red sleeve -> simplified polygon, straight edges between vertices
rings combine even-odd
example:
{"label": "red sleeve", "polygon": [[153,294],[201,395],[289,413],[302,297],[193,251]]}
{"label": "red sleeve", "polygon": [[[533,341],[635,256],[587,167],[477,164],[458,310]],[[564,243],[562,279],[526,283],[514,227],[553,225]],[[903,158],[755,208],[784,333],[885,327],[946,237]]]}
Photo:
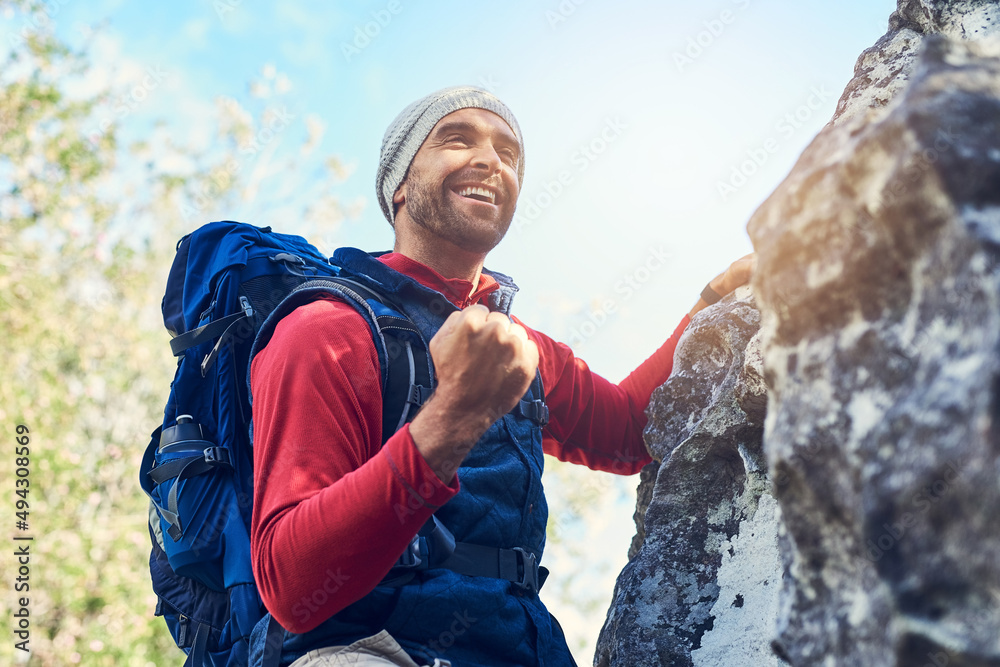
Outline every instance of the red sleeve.
{"label": "red sleeve", "polygon": [[264,603],[279,623],[290,632],[305,633],[370,591],[384,576],[428,517],[458,492],[458,478],[448,487],[438,479],[416,448],[406,426],[381,446],[382,395],[379,364],[372,336],[364,319],[348,304],[326,300],[300,307],[279,323],[271,341],[255,358],[251,367],[254,432],[254,507],[251,538],[253,570]]}
{"label": "red sleeve", "polygon": [[642,436],[647,420],[645,413],[652,391],[668,379],[672,369],[673,357],[678,340],[689,322],[689,317],[685,316],[669,339],[650,357],[617,386],[590,370],[584,361],[576,357],[568,346],[526,327],[529,336],[539,348],[540,371],[550,413],[550,421],[543,431],[543,445],[545,452],[561,460],[616,474],[634,474],[650,461]]}

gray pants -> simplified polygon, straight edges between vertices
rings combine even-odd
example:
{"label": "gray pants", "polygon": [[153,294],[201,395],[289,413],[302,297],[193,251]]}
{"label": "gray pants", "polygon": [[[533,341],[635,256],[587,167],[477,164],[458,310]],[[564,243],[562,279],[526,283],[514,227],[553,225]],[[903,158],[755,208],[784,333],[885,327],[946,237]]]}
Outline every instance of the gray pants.
{"label": "gray pants", "polygon": [[389,633],[384,630],[377,634],[357,641],[348,646],[337,646],[323,648],[308,652],[289,667],[339,667],[343,666],[382,667],[390,665],[401,667],[451,667],[451,663],[446,660],[436,659],[432,665],[422,666],[412,660]]}

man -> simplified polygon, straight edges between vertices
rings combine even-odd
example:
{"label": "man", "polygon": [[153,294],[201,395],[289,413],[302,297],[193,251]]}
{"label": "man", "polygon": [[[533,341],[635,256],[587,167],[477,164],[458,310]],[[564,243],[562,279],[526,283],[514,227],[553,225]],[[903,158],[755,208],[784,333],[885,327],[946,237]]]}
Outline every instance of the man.
{"label": "man", "polygon": [[[515,287],[508,277],[483,269],[486,255],[503,237],[511,222],[524,172],[524,148],[519,126],[508,108],[486,90],[458,86],[434,93],[408,106],[385,132],[376,187],[382,209],[395,231],[394,252],[375,257],[352,249],[339,250],[334,260],[374,290],[392,296],[429,342],[437,386],[414,420],[383,441],[379,351],[364,313],[339,298],[321,299],[298,308],[279,322],[269,343],[251,362],[251,386],[254,399],[255,492],[252,538],[254,572],[265,604],[286,631],[283,656],[297,667],[346,664],[573,665],[562,631],[538,598],[534,564],[543,551],[547,510],[541,486],[543,452],[600,470],[632,475],[650,460],[643,444],[644,410],[653,389],[669,377],[674,347],[688,320],[687,316],[662,348],[617,387],[592,372],[565,347],[508,316]],[[393,581],[383,580],[417,534],[433,516],[478,563],[430,568]],[[710,283],[715,292],[723,295],[748,280],[751,260],[746,257]],[[523,409],[541,398],[532,386],[538,371],[551,417],[546,425],[543,412]],[[692,313],[707,305],[703,297]]]}

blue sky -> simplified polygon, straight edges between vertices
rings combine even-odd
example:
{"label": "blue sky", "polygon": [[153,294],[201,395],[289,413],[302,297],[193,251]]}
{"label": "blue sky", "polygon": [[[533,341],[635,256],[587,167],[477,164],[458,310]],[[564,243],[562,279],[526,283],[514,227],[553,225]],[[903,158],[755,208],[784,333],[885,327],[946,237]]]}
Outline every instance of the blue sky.
{"label": "blue sky", "polygon": [[[334,153],[353,170],[335,194],[359,210],[356,218],[313,240],[328,252],[340,244],[375,250],[392,246],[391,230],[374,199],[374,175],[382,134],[395,115],[411,101],[439,88],[465,82],[488,87],[514,110],[525,136],[526,174],[515,224],[486,266],[512,275],[522,288],[514,310],[527,324],[569,343],[596,371],[617,382],[668,336],[709,279],[752,248],[745,232],[747,219],[783,178],[818,130],[829,120],[860,53],[884,33],[895,3],[888,0],[712,0],[700,3],[659,0],[517,0],[489,4],[379,0],[353,2],[210,0],[165,3],[49,1],[57,32],[76,41],[86,27],[104,23],[93,57],[108,81],[129,89],[154,71],[164,78],[125,121],[125,136],[140,137],[155,117],[166,118],[171,132],[189,142],[210,141],[216,98],[224,95],[251,106],[248,81],[261,78],[272,88],[283,89],[291,126],[275,139],[293,146],[307,133],[307,123],[326,125],[320,150]],[[603,587],[608,597],[632,532],[628,506],[582,536],[604,571],[579,572],[583,586]],[[278,182],[264,182],[259,199],[241,209],[205,211],[204,219],[240,219],[294,233],[305,233],[293,219],[269,219],[264,203]],[[556,611],[573,636],[586,638],[577,658],[587,664],[604,613],[576,616],[566,608]],[[548,565],[575,567],[554,553]]]}
{"label": "blue sky", "polygon": [[[443,86],[466,82],[489,87],[513,109],[526,136],[526,171],[519,211],[511,232],[487,264],[514,277],[522,287],[516,310],[527,323],[573,345],[596,370],[618,381],[666,337],[709,279],[751,248],[744,229],[749,216],[787,172],[800,152],[829,117],[861,51],[883,34],[894,3],[884,0],[850,0],[834,4],[812,0],[716,0],[706,3],[586,0],[511,1],[488,9],[472,3],[407,1],[253,3],[248,0],[152,3],[111,0],[103,4],[50,0],[57,29],[72,39],[85,26],[106,22],[99,57],[119,68],[119,83],[137,82],[149,67],[165,73],[167,83],[152,92],[132,119],[137,129],[145,115],[171,118],[179,130],[197,138],[198,124],[207,125],[216,96],[248,99],[247,83],[269,66],[290,89],[283,97],[293,117],[292,128],[303,135],[306,116],[313,113],[327,126],[321,150],[336,153],[354,172],[338,187],[340,199],[362,208],[357,220],[340,228],[332,244],[383,250],[393,239],[372,194],[381,133],[408,102]],[[254,206],[238,211],[206,211],[206,217],[239,218],[296,233],[295,221],[266,220]]]}

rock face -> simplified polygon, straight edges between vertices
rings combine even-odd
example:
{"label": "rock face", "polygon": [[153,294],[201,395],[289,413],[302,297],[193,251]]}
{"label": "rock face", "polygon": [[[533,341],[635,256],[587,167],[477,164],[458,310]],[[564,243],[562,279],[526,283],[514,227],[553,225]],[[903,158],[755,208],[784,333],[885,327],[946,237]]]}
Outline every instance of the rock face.
{"label": "rock face", "polygon": [[909,69],[908,82],[883,108],[842,116],[815,139],[788,178],[752,218],[749,228],[760,258],[755,287],[761,305],[763,346],[770,403],[765,435],[765,449],[783,522],[782,554],[786,569],[775,649],[794,665],[1000,665],[1000,430],[1000,143],[1000,48],[959,42],[925,37],[922,53]]}
{"label": "rock face", "polygon": [[856,63],[854,79],[848,84],[838,104],[832,123],[836,124],[862,116],[877,117],[908,83],[917,58],[928,36],[940,36],[955,41],[979,41],[997,34],[1000,29],[1000,4],[995,0],[899,0],[897,10],[890,16],[888,32],[872,47],[863,52]]}
{"label": "rock face", "polygon": [[595,665],[651,665],[733,664],[730,642],[737,638],[744,650],[737,654],[753,665],[778,664],[770,651],[781,571],[777,547],[777,505],[769,493],[761,444],[766,399],[758,340],[759,316],[748,288],[699,314],[678,345],[673,377],[652,395],[646,441],[654,460],[642,473],[636,517],[639,528],[628,563],[618,580],[612,608],[600,638]]}
{"label": "rock face", "polygon": [[747,293],[712,307],[696,318],[677,351],[674,376],[653,396],[646,439],[654,459],[640,486],[636,537],[598,645],[595,665],[723,665],[1000,666],[1000,277],[1000,3],[996,0],[900,0],[887,34],[861,56],[831,123],[816,137],[786,180],[752,217],[748,227],[759,257],[753,288],[761,322]]}

